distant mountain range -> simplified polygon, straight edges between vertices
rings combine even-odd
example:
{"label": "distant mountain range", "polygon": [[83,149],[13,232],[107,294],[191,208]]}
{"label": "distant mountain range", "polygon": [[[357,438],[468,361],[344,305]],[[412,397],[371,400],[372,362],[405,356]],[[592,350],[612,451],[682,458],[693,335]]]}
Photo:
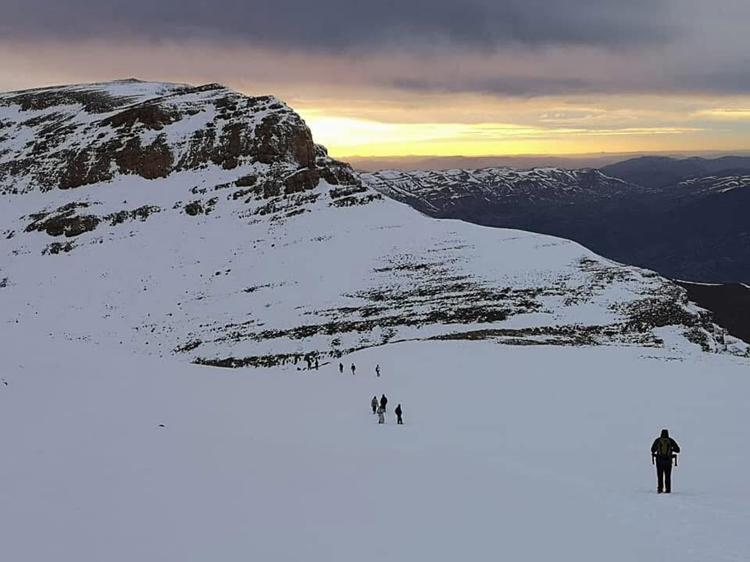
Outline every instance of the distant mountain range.
{"label": "distant mountain range", "polygon": [[523,171],[508,168],[407,172],[390,170],[360,175],[366,184],[431,216],[460,219],[484,225],[528,230],[572,239],[612,259],[652,269],[672,278],[703,282],[723,283],[750,282],[750,158],[728,157],[711,160],[696,158],[680,160],[661,157],[641,157],[596,170],[587,169],[570,171],[559,168],[539,168]]}
{"label": "distant mountain range", "polygon": [[680,159],[658,156],[645,156],[627,160],[602,167],[601,171],[606,174],[644,187],[655,188],[666,187],[687,179],[714,175],[741,174],[750,174],[750,156],[728,156],[712,159],[696,157]]}
{"label": "distant mountain range", "polygon": [[[588,168],[603,169],[608,166],[625,162],[641,160],[641,156],[647,159],[686,162],[722,160],[726,156],[722,153],[685,154],[673,154],[658,156],[647,156],[635,153],[585,153],[583,154],[557,155],[541,155],[537,154],[506,156],[389,156],[377,157],[367,156],[352,156],[345,158],[357,171],[372,172],[389,169],[407,171],[461,169],[476,169],[506,167],[521,169],[528,169],[540,167],[558,167],[568,169],[577,169]],[[750,151],[742,151],[729,158],[750,158]],[[725,170],[722,163],[719,168],[715,168],[714,172]],[[672,158],[662,158],[669,155]]]}

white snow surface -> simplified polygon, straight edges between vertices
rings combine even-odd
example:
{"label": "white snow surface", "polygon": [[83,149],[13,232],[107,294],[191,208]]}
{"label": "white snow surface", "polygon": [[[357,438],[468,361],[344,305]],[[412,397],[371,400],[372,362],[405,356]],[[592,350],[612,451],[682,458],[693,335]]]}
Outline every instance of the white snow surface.
{"label": "white snow surface", "polygon": [[[356,377],[328,363],[315,372],[275,369],[232,371],[124,355],[118,348],[58,341],[1,326],[0,345],[3,369],[0,396],[3,460],[0,466],[0,548],[3,560],[18,562],[95,562],[243,560],[333,562],[399,560],[482,560],[612,562],[735,562],[747,560],[750,549],[750,485],[743,476],[750,457],[745,441],[750,416],[745,401],[750,388],[747,363],[736,358],[698,353],[688,356],[634,348],[511,347],[485,342],[414,342],[371,349],[343,358],[358,365]],[[649,448],[662,427],[668,427],[683,449],[670,495],[657,495]],[[380,427],[368,407],[373,395],[390,397],[386,425]],[[391,410],[401,402],[406,425],[396,426]],[[380,364],[383,376],[375,378],[374,365]]]}
{"label": "white snow surface", "polygon": [[[251,214],[263,201],[240,205],[221,192],[212,214],[190,217],[174,203],[191,199],[191,188],[210,190],[249,172],[247,167],[228,172],[214,169],[177,173],[158,181],[124,175],[95,187],[1,196],[0,223],[17,234],[10,239],[0,236],[5,259],[0,265],[2,321],[10,326],[29,327],[63,338],[113,344],[142,353],[170,356],[176,348],[200,340],[201,344],[184,355],[188,358],[222,358],[348,350],[393,341],[439,336],[473,329],[611,325],[625,321],[625,307],[662,292],[669,282],[650,272],[609,262],[571,241],[541,235],[427,218],[405,205],[384,199],[346,208],[330,207],[330,187],[323,180],[315,191],[320,197],[301,214],[279,221]],[[102,215],[152,204],[162,210],[144,221],[134,220],[113,226],[103,221],[95,230],[75,237],[75,250],[57,255],[42,255],[50,241],[68,241],[39,232],[23,233],[32,213],[58,208],[73,201],[90,204],[81,212]],[[389,319],[485,305],[514,311],[507,320],[492,320],[476,325],[435,321],[386,328]],[[302,326],[320,326],[332,321],[363,321],[384,317],[383,328],[328,334],[267,336],[269,330],[287,331]],[[411,297],[364,317],[363,309],[383,304],[377,298],[409,292]],[[727,336],[723,345],[708,336],[715,351],[747,352],[745,344]],[[473,291],[441,294],[450,284],[469,282],[485,292],[475,298]],[[600,337],[600,343],[624,343],[618,338]],[[531,311],[523,307],[529,298],[539,305]],[[511,292],[507,300],[491,301],[506,290]],[[419,296],[421,291],[438,293],[438,297]]]}

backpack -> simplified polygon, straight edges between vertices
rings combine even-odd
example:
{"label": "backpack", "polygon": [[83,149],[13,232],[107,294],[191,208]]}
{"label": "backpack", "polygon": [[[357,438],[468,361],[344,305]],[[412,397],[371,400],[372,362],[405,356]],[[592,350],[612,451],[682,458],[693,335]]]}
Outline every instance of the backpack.
{"label": "backpack", "polygon": [[671,439],[667,437],[660,437],[657,442],[656,454],[659,456],[668,457],[672,456],[673,447]]}

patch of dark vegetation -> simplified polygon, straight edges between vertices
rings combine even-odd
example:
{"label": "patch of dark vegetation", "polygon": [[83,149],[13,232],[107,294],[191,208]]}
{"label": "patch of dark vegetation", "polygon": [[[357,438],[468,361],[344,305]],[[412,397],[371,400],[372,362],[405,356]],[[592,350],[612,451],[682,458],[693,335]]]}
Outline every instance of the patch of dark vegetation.
{"label": "patch of dark vegetation", "polygon": [[34,221],[26,227],[25,232],[34,232],[32,231],[45,232],[51,236],[59,236],[74,237],[94,230],[100,222],[99,216],[91,215],[77,215],[75,211],[79,208],[84,208],[88,207],[88,203],[78,203],[74,202],[66,205],[50,213],[40,213],[29,215]]}
{"label": "patch of dark vegetation", "polygon": [[283,213],[288,216],[296,210],[302,209],[306,205],[314,203],[321,195],[318,193],[301,193],[299,194],[293,194],[286,197],[279,197],[271,199],[266,203],[254,209],[250,214],[260,216],[272,215],[279,213]]}
{"label": "patch of dark vegetation", "polygon": [[237,187],[252,187],[256,184],[258,180],[258,176],[255,174],[251,174],[241,177],[234,182]]}
{"label": "patch of dark vegetation", "polygon": [[[550,344],[565,345],[597,345],[599,336],[615,336],[618,332],[618,328],[610,326],[569,325],[562,326],[548,326],[514,329],[496,329],[472,330],[435,336],[427,339],[444,341],[455,340],[481,340],[502,339],[504,343],[512,343],[519,342],[525,345],[539,344],[544,345]],[[510,342],[506,339],[510,338]]]}
{"label": "patch of dark vegetation", "polygon": [[249,287],[243,290],[243,292],[248,293],[253,293],[258,291],[259,290],[267,288],[272,288],[276,285],[272,284],[266,284],[264,285],[260,285]]}
{"label": "patch of dark vegetation", "polygon": [[[697,326],[692,326],[683,333],[687,340],[699,346],[705,352],[710,352],[711,350],[709,335],[705,330]],[[713,334],[713,337],[718,343],[723,345],[725,343],[724,338],[717,334]]]}
{"label": "patch of dark vegetation", "polygon": [[158,207],[145,205],[133,210],[123,210],[103,216],[103,220],[108,221],[112,227],[121,224],[127,221],[137,220],[144,221],[152,214],[158,213],[162,210]]}
{"label": "patch of dark vegetation", "polygon": [[272,354],[260,356],[254,356],[242,358],[236,358],[232,357],[220,359],[195,358],[192,363],[199,365],[234,369],[250,367],[255,368],[269,368],[292,364],[298,364],[302,362],[309,364],[316,360],[320,360],[321,354],[317,352],[309,352],[311,353],[279,354]]}
{"label": "patch of dark vegetation", "polygon": [[551,293],[564,298],[563,302],[565,306],[573,306],[589,302],[594,297],[602,293],[609,286],[615,283],[627,281],[633,279],[633,273],[624,267],[609,266],[601,262],[588,258],[583,258],[578,263],[578,268],[586,274],[585,283],[578,287],[571,287],[563,282],[554,286]]}
{"label": "patch of dark vegetation", "polygon": [[377,273],[384,273],[396,271],[405,271],[414,272],[425,271],[437,268],[441,268],[443,264],[436,262],[430,263],[409,263],[379,268],[375,268],[373,271]]}
{"label": "patch of dark vegetation", "polygon": [[184,209],[186,213],[190,216],[197,216],[204,213],[204,209],[201,200],[196,200],[185,205]]}
{"label": "patch of dark vegetation", "polygon": [[5,278],[0,279],[0,289],[8,287],[9,282],[9,278],[5,277]]}
{"label": "patch of dark vegetation", "polygon": [[228,199],[235,200],[235,201],[239,199],[247,197],[249,195],[255,191],[252,189],[241,189],[232,193],[228,196]]}
{"label": "patch of dark vegetation", "polygon": [[69,241],[64,243],[56,242],[49,244],[46,248],[42,250],[42,255],[56,255],[62,253],[67,253],[73,250],[75,246],[73,242]]}
{"label": "patch of dark vegetation", "polygon": [[295,340],[301,340],[316,336],[335,336],[351,333],[367,333],[377,329],[396,327],[419,327],[432,324],[441,324],[494,323],[506,320],[511,313],[509,309],[489,306],[472,306],[462,305],[452,309],[438,310],[433,310],[419,314],[394,315],[356,320],[340,320],[319,324],[303,325],[288,329],[274,329],[248,333],[234,332],[233,338],[227,334],[215,341],[224,341],[231,338],[237,341],[250,340],[259,342],[283,338]]}
{"label": "patch of dark vegetation", "polygon": [[675,325],[690,327],[701,326],[710,322],[710,313],[693,313],[685,308],[685,303],[667,298],[650,297],[640,300],[630,304],[626,307],[628,320],[628,325],[632,331],[644,331],[656,328]]}
{"label": "patch of dark vegetation", "polygon": [[329,205],[338,208],[349,207],[359,205],[365,205],[377,200],[382,200],[382,195],[371,193],[364,197],[360,197],[352,196],[346,197],[332,201]]}
{"label": "patch of dark vegetation", "polygon": [[198,347],[203,343],[201,339],[194,339],[174,349],[174,353],[186,353],[192,351]]}
{"label": "patch of dark vegetation", "polygon": [[329,191],[329,196],[333,199],[338,199],[366,192],[368,189],[361,184],[354,184],[339,188],[334,188]]}
{"label": "patch of dark vegetation", "polygon": [[186,204],[184,208],[186,213],[191,216],[197,216],[203,214],[208,215],[212,213],[218,201],[218,197],[214,197],[205,202],[198,200]]}

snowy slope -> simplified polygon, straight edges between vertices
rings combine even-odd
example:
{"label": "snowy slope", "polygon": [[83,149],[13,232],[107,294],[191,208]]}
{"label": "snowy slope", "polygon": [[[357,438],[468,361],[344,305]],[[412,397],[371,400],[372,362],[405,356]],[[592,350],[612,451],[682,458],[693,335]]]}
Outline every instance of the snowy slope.
{"label": "snowy slope", "polygon": [[405,202],[427,213],[451,217],[453,212],[469,207],[498,204],[510,207],[531,203],[538,206],[563,204],[569,206],[578,201],[597,203],[613,198],[640,193],[643,189],[592,169],[572,170],[550,167],[522,170],[506,167],[495,168],[412,171],[385,170],[371,173],[361,173],[360,177],[366,185],[397,200]]}
{"label": "snowy slope", "polygon": [[726,193],[734,190],[738,190],[750,188],[750,174],[738,174],[728,173],[723,175],[693,178],[680,182],[670,189],[670,193],[683,193],[705,195]]}
{"label": "snowy slope", "polygon": [[483,225],[532,231],[574,240],[606,257],[654,270],[667,277],[707,282],[746,282],[750,277],[750,254],[747,243],[750,233],[747,215],[750,210],[750,176],[741,169],[682,180],[667,180],[683,164],[706,165],[720,162],[697,159],[683,162],[672,171],[661,168],[664,160],[670,167],[675,161],[661,158],[644,158],[631,162],[635,168],[621,177],[639,182],[635,185],[608,175],[617,165],[598,170],[564,170],[556,168],[521,170],[502,168],[432,171],[384,171],[359,175],[366,185],[433,217],[458,219]]}
{"label": "snowy slope", "polygon": [[[684,291],[653,273],[612,263],[567,240],[430,219],[363,186],[348,166],[330,159],[297,114],[273,97],[250,98],[216,85],[197,87],[135,83],[132,96],[121,83],[6,94],[0,100],[5,152],[0,167],[0,304],[5,327],[36,330],[58,338],[104,343],[132,351],[222,366],[275,365],[333,359],[351,350],[413,339],[489,339],[509,343],[605,344],[701,346],[704,350],[747,354],[747,347],[712,324],[707,313],[688,303]],[[39,132],[39,120],[63,129],[57,134]],[[72,111],[69,92],[85,92]],[[31,135],[29,143],[18,144],[23,134]]]}
{"label": "snowy slope", "polygon": [[[0,340],[5,385],[0,383],[0,425],[3,429],[3,461],[0,466],[0,549],[3,559],[18,562],[54,560],[88,562],[246,560],[332,562],[398,560],[466,560],[660,562],[735,562],[747,559],[750,548],[750,487],[742,472],[750,460],[746,439],[750,380],[745,360],[700,353],[687,355],[633,348],[512,347],[483,342],[414,342],[363,351],[345,359],[359,365],[358,375],[339,374],[333,365],[314,373],[277,369],[237,372],[121,355],[117,349],[81,343],[53,343],[30,334],[17,340],[5,332]],[[657,496],[648,447],[665,425],[683,448],[672,496]],[[368,411],[371,397],[382,393],[403,406],[406,425],[396,426],[389,410],[385,427]],[[381,364],[383,376],[375,379],[374,365]]]}

